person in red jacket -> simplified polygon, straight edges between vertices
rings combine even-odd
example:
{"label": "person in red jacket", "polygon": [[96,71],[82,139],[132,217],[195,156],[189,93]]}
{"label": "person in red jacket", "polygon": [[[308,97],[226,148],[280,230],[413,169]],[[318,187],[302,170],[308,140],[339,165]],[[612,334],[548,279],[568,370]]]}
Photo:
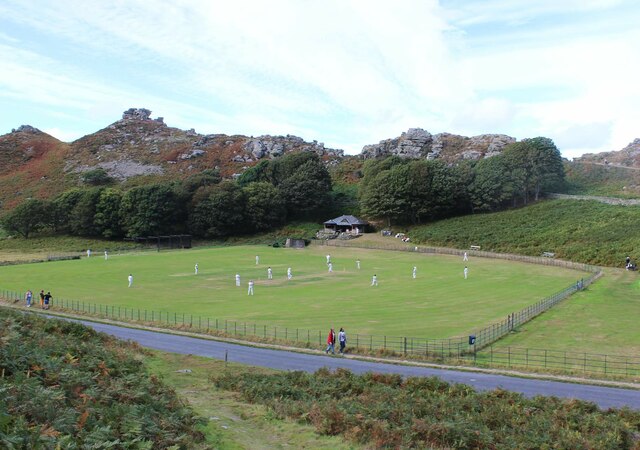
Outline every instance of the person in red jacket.
{"label": "person in red jacket", "polygon": [[330,350],[332,354],[335,354],[335,346],[336,336],[333,328],[331,328],[327,338],[327,347],[325,351],[328,354]]}

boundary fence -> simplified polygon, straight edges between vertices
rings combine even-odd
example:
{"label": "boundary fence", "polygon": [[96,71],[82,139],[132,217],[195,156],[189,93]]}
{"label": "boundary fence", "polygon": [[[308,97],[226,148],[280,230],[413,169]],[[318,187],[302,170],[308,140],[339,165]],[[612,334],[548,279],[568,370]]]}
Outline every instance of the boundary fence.
{"label": "boundary fence", "polygon": [[384,243],[372,242],[359,242],[357,240],[335,240],[313,241],[321,245],[339,247],[351,247],[369,249],[398,251],[413,252],[429,254],[438,254],[458,256],[462,257],[465,253],[469,256],[516,261],[551,266],[568,268],[592,273],[601,271],[598,267],[592,265],[545,257],[537,257],[522,255],[475,250],[463,250],[440,247],[432,247],[416,246],[413,244],[399,244],[395,242]]}
{"label": "boundary fence", "polygon": [[620,376],[640,376],[640,357],[561,351],[542,349],[510,347],[502,348],[496,348],[490,346],[484,350],[476,354],[475,366],[504,367],[515,369],[542,369],[550,371],[560,371],[578,373]]}

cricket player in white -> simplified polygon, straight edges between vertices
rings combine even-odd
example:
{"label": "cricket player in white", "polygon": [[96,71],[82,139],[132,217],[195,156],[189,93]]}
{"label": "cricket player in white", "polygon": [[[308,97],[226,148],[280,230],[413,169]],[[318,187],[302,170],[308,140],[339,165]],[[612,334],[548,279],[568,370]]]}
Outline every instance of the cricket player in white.
{"label": "cricket player in white", "polygon": [[287,270],[287,279],[290,280],[292,279],[292,269],[289,267]]}
{"label": "cricket player in white", "polygon": [[248,295],[254,295],[254,281],[252,280],[250,280],[248,284]]}
{"label": "cricket player in white", "polygon": [[87,249],[86,253],[88,258],[89,257],[91,256],[91,250],[89,249]]}
{"label": "cricket player in white", "polygon": [[331,261],[331,259],[330,255],[326,255],[326,262],[328,265]]}
{"label": "cricket player in white", "polygon": [[468,257],[467,252],[464,252],[463,259],[463,261],[468,261]]}
{"label": "cricket player in white", "polygon": [[413,268],[412,274],[412,278],[415,279],[416,279],[417,272],[417,268],[415,265]]}
{"label": "cricket player in white", "polygon": [[267,276],[269,280],[273,279],[272,271],[271,267],[268,267],[267,272]]}
{"label": "cricket player in white", "polygon": [[356,265],[358,270],[360,269],[360,261],[358,258],[356,261]]}
{"label": "cricket player in white", "polygon": [[259,265],[259,255],[256,255],[255,259],[256,265]]}
{"label": "cricket player in white", "polygon": [[463,272],[464,274],[464,279],[467,279],[468,277],[468,268],[466,265]]}
{"label": "cricket player in white", "polygon": [[108,260],[108,253],[106,249],[104,252],[104,259],[107,260]]}
{"label": "cricket player in white", "polygon": [[377,275],[374,274],[372,278],[372,281],[371,286],[378,286]]}
{"label": "cricket player in white", "polygon": [[197,263],[196,263],[194,267],[195,271],[195,275],[199,274],[198,273],[198,269],[199,267]]}
{"label": "cricket player in white", "polygon": [[331,273],[333,272],[333,267],[332,263],[328,263],[328,272]]}
{"label": "cricket player in white", "polygon": [[131,273],[128,277],[128,286],[129,288],[132,287],[133,281],[133,277]]}
{"label": "cricket player in white", "polygon": [[236,286],[238,287],[242,286],[241,285],[240,275],[238,274],[235,275]]}

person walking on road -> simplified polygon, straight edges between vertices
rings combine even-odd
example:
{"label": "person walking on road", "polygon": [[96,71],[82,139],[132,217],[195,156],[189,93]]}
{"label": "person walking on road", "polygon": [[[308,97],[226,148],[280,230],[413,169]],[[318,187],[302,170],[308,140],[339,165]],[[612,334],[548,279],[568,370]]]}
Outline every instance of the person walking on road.
{"label": "person walking on road", "polygon": [[335,354],[335,346],[336,336],[333,328],[331,328],[327,338],[327,347],[325,351],[328,354],[330,350],[332,354]]}
{"label": "person walking on road", "polygon": [[347,340],[346,333],[342,327],[341,327],[339,332],[338,335],[338,339],[340,347],[339,353],[344,354]]}

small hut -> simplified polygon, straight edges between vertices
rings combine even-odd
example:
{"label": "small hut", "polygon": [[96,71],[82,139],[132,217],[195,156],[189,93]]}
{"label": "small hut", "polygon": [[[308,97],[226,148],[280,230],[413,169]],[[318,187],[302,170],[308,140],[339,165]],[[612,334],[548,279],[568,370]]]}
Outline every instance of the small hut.
{"label": "small hut", "polygon": [[325,229],[329,229],[338,232],[345,232],[353,234],[359,234],[364,233],[369,223],[354,216],[350,215],[344,215],[324,222]]}

